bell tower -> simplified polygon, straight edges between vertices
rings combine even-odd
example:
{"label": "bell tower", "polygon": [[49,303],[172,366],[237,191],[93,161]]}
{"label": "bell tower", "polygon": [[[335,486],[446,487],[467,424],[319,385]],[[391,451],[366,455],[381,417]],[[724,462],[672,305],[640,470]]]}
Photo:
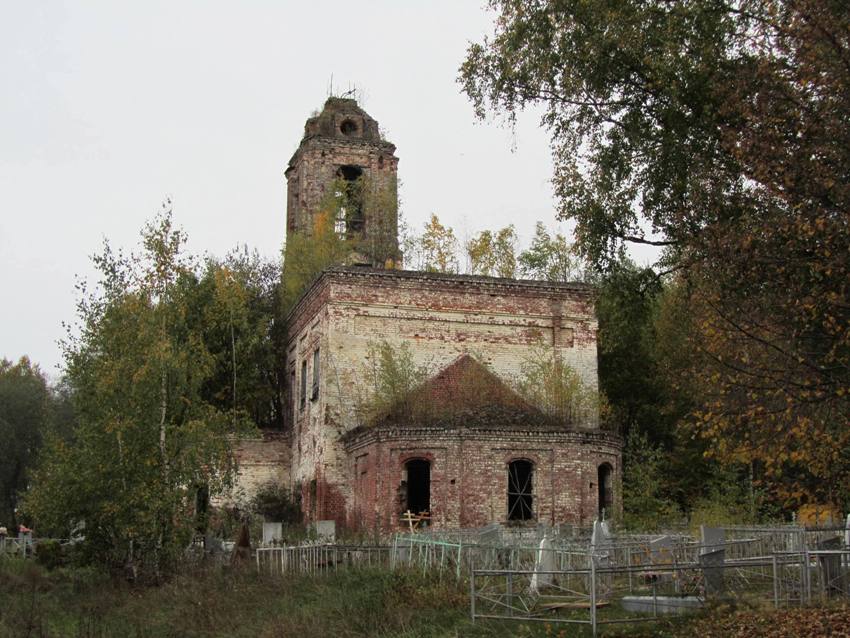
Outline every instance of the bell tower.
{"label": "bell tower", "polygon": [[304,135],[285,172],[287,183],[287,234],[311,234],[317,221],[316,217],[325,202],[335,194],[345,195],[346,205],[335,210],[334,230],[340,236],[353,241],[356,251],[351,261],[378,267],[399,261],[398,236],[397,159],[394,145],[382,138],[377,121],[360,108],[354,99],[330,97],[319,114],[307,119]]}

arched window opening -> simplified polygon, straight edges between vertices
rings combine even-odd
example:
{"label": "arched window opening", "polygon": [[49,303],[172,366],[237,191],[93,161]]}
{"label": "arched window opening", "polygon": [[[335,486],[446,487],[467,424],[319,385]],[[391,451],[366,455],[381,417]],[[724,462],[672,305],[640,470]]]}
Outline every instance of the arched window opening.
{"label": "arched window opening", "polygon": [[353,165],[343,165],[338,170],[337,175],[343,182],[345,204],[340,210],[335,223],[335,229],[338,235],[345,238],[351,238],[362,233],[365,222],[363,208],[363,183],[361,179],[364,170],[360,167]]}
{"label": "arched window opening", "polygon": [[356,122],[350,119],[346,119],[341,123],[340,127],[340,131],[345,135],[354,135],[357,131],[357,126]]}
{"label": "arched window opening", "polygon": [[424,459],[413,459],[405,463],[404,469],[403,484],[406,488],[403,501],[405,505],[404,510],[417,515],[430,512],[430,462]]}
{"label": "arched window opening", "polygon": [[508,520],[529,520],[533,518],[533,463],[526,460],[516,460],[508,464]]}
{"label": "arched window opening", "polygon": [[607,463],[603,463],[598,468],[598,507],[600,519],[609,518],[613,507],[613,487],[612,483],[613,473],[613,469],[611,465]]}

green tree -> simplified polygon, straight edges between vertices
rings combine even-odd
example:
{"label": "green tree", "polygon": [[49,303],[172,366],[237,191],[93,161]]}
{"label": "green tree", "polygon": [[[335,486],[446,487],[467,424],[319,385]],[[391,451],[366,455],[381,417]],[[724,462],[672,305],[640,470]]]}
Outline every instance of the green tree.
{"label": "green tree", "polygon": [[529,403],[539,409],[545,414],[561,423],[585,427],[595,427],[605,402],[604,398],[593,388],[588,387],[576,371],[551,349],[541,345],[533,349],[521,365],[521,371],[515,382],[518,391]]}
{"label": "green tree", "polygon": [[845,425],[850,408],[850,302],[848,298],[850,235],[850,126],[845,115],[850,109],[850,43],[846,37],[850,4],[809,0],[673,1],[567,2],[493,0],[490,6],[499,13],[494,36],[470,47],[460,78],[481,117],[491,110],[512,118],[527,105],[541,104],[552,138],[555,161],[554,183],[561,218],[575,220],[578,251],[600,267],[615,261],[624,243],[647,243],[664,249],[663,268],[678,271],[686,282],[694,328],[690,345],[698,355],[686,374],[706,391],[691,423],[721,460],[755,463],[776,493],[789,503],[840,497],[834,488],[850,479],[850,436]]}
{"label": "green tree", "polygon": [[599,322],[598,345],[599,383],[610,404],[613,420],[625,435],[635,426],[648,435],[653,443],[671,444],[674,427],[683,414],[667,413],[668,388],[659,373],[655,350],[656,340],[654,321],[657,303],[662,292],[661,282],[650,269],[639,268],[629,261],[622,261],[599,279],[596,309]]}
{"label": "green tree", "polygon": [[538,221],[535,227],[535,234],[528,249],[521,252],[518,259],[520,273],[524,278],[556,282],[580,281],[586,279],[578,259],[574,254],[571,245],[562,234],[558,233],[551,237],[544,224]]}
{"label": "green tree", "polygon": [[681,521],[681,512],[665,490],[666,455],[660,446],[653,445],[646,434],[634,428],[628,434],[624,451],[623,498],[624,509],[623,524],[628,529],[645,531],[656,530]]}
{"label": "green tree", "polygon": [[114,253],[107,244],[102,254],[93,259],[101,274],[100,287],[78,301],[79,327],[65,342],[66,368],[79,421],[70,442],[55,438],[43,454],[26,499],[26,509],[46,533],[67,534],[71,526],[83,524],[87,556],[112,566],[122,565],[133,575],[156,575],[181,553],[194,530],[194,495],[201,487],[213,496],[228,487],[234,471],[230,441],[246,421],[231,409],[224,411],[204,400],[201,392],[214,367],[214,358],[206,347],[196,301],[199,288],[194,263],[183,255],[184,234],[173,226],[169,211],[147,225],[142,234],[142,253],[129,257]]}
{"label": "green tree", "polygon": [[495,232],[487,230],[480,232],[467,242],[465,246],[470,266],[470,273],[476,275],[493,276],[509,278],[515,278],[517,271],[516,248],[518,239],[515,228],[512,224]]}
{"label": "green tree", "polygon": [[207,259],[199,282],[197,298],[194,306],[200,314],[199,321],[203,327],[204,343],[214,358],[214,370],[203,387],[204,399],[222,411],[233,410],[247,413],[257,426],[267,428],[282,428],[283,424],[283,328],[280,312],[281,267],[276,261],[263,259],[255,252],[246,249],[230,252],[224,259]]}
{"label": "green tree", "polygon": [[13,530],[19,522],[17,512],[19,495],[26,487],[29,473],[38,453],[47,430],[51,411],[51,394],[42,371],[25,356],[15,363],[5,359],[0,360],[0,451],[0,524]]}
{"label": "green tree", "polygon": [[415,406],[409,403],[413,390],[422,384],[428,377],[428,367],[415,362],[410,346],[406,342],[396,346],[386,341],[370,342],[364,367],[364,375],[369,392],[360,406],[361,418],[367,423],[385,415],[391,408],[407,415],[414,415],[421,406]]}
{"label": "green tree", "polygon": [[407,249],[413,255],[412,264],[419,270],[434,272],[453,273],[458,272],[457,241],[453,229],[442,224],[436,214],[432,213],[429,220],[424,226],[423,232],[420,236],[409,239]]}

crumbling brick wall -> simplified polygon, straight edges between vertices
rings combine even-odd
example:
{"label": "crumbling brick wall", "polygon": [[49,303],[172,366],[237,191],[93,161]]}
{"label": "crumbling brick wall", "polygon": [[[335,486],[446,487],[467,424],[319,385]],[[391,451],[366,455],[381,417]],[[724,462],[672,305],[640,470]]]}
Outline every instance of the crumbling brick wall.
{"label": "crumbling brick wall", "polygon": [[[472,353],[505,381],[513,379],[535,346],[555,351],[579,373],[587,388],[597,389],[596,332],[592,290],[587,286],[356,268],[338,268],[325,272],[290,315],[287,359],[293,402],[291,413],[293,481],[304,487],[316,481],[304,510],[309,517],[335,518],[339,523],[373,525],[387,521],[388,509],[374,514],[375,505],[393,497],[390,476],[378,484],[379,474],[370,471],[376,454],[346,449],[341,437],[365,424],[360,406],[370,398],[366,371],[370,345],[383,339],[393,344],[409,343],[416,361],[437,373],[464,353]],[[585,439],[568,438],[564,427],[561,432],[518,439],[501,434],[502,442],[495,448],[471,429],[460,439],[450,437],[441,449],[436,440],[410,443],[434,454],[435,489],[445,489],[442,519],[448,524],[473,524],[502,516],[498,502],[474,503],[480,493],[497,500],[504,488],[504,455],[524,450],[533,455],[541,485],[540,517],[581,522],[595,512],[597,496],[591,492],[597,465],[607,459],[619,477],[619,443],[606,435],[586,448],[577,444]],[[313,352],[319,350],[319,391],[301,403],[300,372],[305,363],[309,382],[313,377]],[[451,466],[468,462],[481,465],[482,479],[464,478],[462,491],[456,478],[439,479]],[[593,430],[599,425],[595,413],[574,427]],[[399,468],[398,459],[385,457],[380,466]]]}
{"label": "crumbling brick wall", "polygon": [[[616,476],[620,474],[621,440],[604,432],[511,431],[502,429],[452,428],[397,428],[379,427],[362,431],[347,441],[354,481],[354,494],[346,523],[359,529],[389,531],[401,525],[397,495],[405,463],[412,459],[426,459],[431,463],[430,482],[431,525],[444,528],[475,527],[508,520],[508,464],[515,460],[529,460],[533,465],[532,489],[534,521],[552,525],[565,522],[585,525],[598,516],[597,470],[604,463],[610,464]],[[613,495],[615,513],[621,510],[621,495],[616,488]]]}
{"label": "crumbling brick wall", "polygon": [[269,483],[286,488],[291,485],[290,466],[291,442],[287,432],[266,430],[253,437],[236,441],[234,445],[234,454],[237,464],[237,473],[233,487],[229,493],[218,500],[216,504],[244,504],[261,488]]}

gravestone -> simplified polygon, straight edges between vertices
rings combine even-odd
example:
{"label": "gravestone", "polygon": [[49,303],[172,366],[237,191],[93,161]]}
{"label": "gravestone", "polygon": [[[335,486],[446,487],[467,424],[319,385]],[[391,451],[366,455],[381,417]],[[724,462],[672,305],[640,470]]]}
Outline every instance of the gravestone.
{"label": "gravestone", "polygon": [[[844,542],[844,550],[850,550],[850,513],[848,513],[845,527]],[[850,569],[850,555],[844,555],[844,564]]]}
{"label": "gravestone", "polygon": [[659,565],[665,565],[672,564],[674,556],[673,554],[674,546],[672,538],[666,535],[661,536],[651,540],[649,544],[650,552],[650,559],[652,564]]}
{"label": "gravestone", "polygon": [[282,522],[263,522],[262,542],[263,546],[277,545],[281,543],[283,538],[283,532],[282,534],[283,527]]}
{"label": "gravestone", "polygon": [[706,552],[712,552],[724,548],[726,543],[725,536],[725,530],[722,528],[711,527],[703,525],[700,527],[701,535],[701,553]]}
{"label": "gravestone", "polygon": [[703,572],[706,595],[720,595],[725,591],[724,572],[726,542],[724,529],[701,525],[701,531],[700,562]]}
{"label": "gravestone", "polygon": [[610,563],[610,549],[613,543],[612,535],[610,534],[607,522],[596,520],[594,523],[591,539],[591,551],[593,555],[593,559],[597,566],[608,566]]}
{"label": "gravestone", "polygon": [[532,576],[530,588],[534,593],[539,593],[540,589],[552,584],[554,576],[551,572],[558,569],[556,553],[552,544],[548,537],[544,537],[540,542],[537,552],[535,563],[534,573]]}
{"label": "gravestone", "polygon": [[335,543],[335,520],[321,520],[315,522],[314,527],[317,538],[319,542],[328,543]]}
{"label": "gravestone", "polygon": [[[848,575],[842,570],[841,559],[841,554],[837,554],[821,555],[817,556],[823,585],[828,597],[834,597],[844,595],[850,592],[850,588],[848,588]],[[842,549],[842,540],[840,536],[835,537],[823,540],[818,543],[818,550],[838,550]]]}
{"label": "gravestone", "polygon": [[250,532],[247,524],[243,523],[240,529],[232,551],[230,560],[231,566],[243,566],[249,564],[251,553]]}
{"label": "gravestone", "polygon": [[701,552],[699,559],[703,571],[705,592],[705,596],[718,596],[723,594],[725,590],[724,573],[723,567],[725,562],[725,548],[707,552]]}

